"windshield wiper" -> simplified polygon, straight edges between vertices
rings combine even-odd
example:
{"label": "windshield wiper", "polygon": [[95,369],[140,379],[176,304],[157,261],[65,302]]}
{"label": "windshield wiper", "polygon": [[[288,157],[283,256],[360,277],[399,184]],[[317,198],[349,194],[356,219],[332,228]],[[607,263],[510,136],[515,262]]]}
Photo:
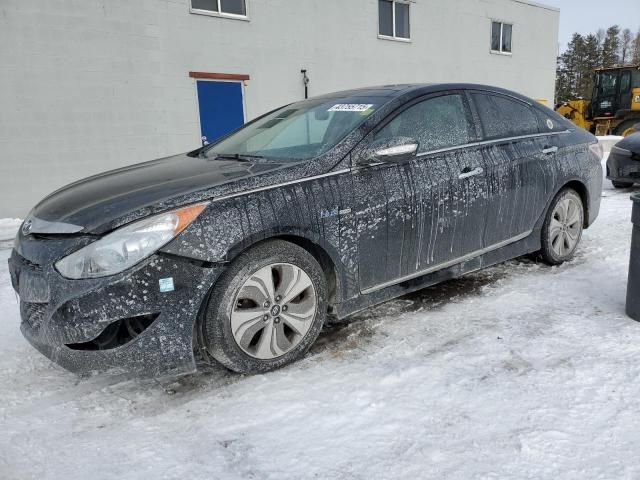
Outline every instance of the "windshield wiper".
{"label": "windshield wiper", "polygon": [[254,155],[249,155],[243,154],[236,153],[232,154],[218,154],[212,158],[216,159],[230,159],[242,162],[252,162],[252,161],[264,159],[264,156]]}

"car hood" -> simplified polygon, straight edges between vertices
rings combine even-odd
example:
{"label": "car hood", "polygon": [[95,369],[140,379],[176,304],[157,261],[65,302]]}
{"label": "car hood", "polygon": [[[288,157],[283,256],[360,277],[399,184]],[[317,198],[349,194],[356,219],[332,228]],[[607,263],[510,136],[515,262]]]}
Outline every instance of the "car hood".
{"label": "car hood", "polygon": [[[193,157],[183,154],[121,168],[84,179],[63,187],[42,200],[33,210],[28,220],[31,224],[32,233],[100,233],[144,215],[189,203],[190,198],[197,201],[217,195],[214,187],[233,184],[232,190],[242,190],[244,181],[252,178],[252,187],[256,184],[256,176],[281,169],[287,165],[273,162],[263,162],[257,163]],[[193,193],[207,191],[206,195],[193,195]]]}

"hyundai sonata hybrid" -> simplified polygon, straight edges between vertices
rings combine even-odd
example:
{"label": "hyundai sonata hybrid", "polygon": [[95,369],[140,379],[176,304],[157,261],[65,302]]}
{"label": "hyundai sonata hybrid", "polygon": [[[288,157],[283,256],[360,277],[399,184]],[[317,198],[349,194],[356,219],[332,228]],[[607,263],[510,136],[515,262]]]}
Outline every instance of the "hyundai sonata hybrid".
{"label": "hyundai sonata hybrid", "polygon": [[535,251],[541,260],[554,265],[572,259],[583,232],[598,216],[602,183],[601,152],[595,137],[533,100],[499,88],[465,84],[383,86],[335,93],[287,105],[264,115],[218,141],[193,152],[130,166],[81,180],[52,193],[31,211],[18,233],[9,263],[12,283],[19,296],[23,335],[37,350],[67,369],[79,373],[109,370],[156,376],[192,372],[201,364],[217,362],[239,373],[257,373],[280,367],[302,357],[316,339],[326,319],[339,319],[386,300]]}

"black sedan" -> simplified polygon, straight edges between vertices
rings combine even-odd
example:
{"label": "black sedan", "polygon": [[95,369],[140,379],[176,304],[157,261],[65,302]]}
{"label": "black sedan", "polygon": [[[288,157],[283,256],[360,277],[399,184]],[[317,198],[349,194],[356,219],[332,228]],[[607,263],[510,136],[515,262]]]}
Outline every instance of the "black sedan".
{"label": "black sedan", "polygon": [[607,163],[607,178],[611,180],[614,188],[627,188],[633,186],[633,184],[640,181],[640,133],[636,133],[625,138],[612,147]]}
{"label": "black sedan", "polygon": [[503,89],[463,84],[389,86],[341,92],[291,104],[264,115],[217,142],[190,153],[140,164],[84,179],[54,192],[35,207],[19,231],[9,263],[13,285],[20,298],[22,332],[31,344],[50,359],[75,372],[121,370],[154,376],[195,371],[198,361],[218,362],[237,372],[264,372],[301,358],[316,339],[326,319],[338,319],[397,296],[534,251],[548,264],[562,264],[573,257],[583,232],[598,216],[602,183],[601,152],[595,137],[530,99]]}

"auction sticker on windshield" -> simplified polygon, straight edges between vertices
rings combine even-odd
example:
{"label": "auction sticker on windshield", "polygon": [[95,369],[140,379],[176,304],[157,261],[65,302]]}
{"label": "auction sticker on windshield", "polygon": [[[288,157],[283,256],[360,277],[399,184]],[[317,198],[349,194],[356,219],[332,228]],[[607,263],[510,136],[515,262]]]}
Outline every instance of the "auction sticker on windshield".
{"label": "auction sticker on windshield", "polygon": [[337,104],[327,110],[330,112],[363,112],[368,110],[373,107],[373,104]]}

